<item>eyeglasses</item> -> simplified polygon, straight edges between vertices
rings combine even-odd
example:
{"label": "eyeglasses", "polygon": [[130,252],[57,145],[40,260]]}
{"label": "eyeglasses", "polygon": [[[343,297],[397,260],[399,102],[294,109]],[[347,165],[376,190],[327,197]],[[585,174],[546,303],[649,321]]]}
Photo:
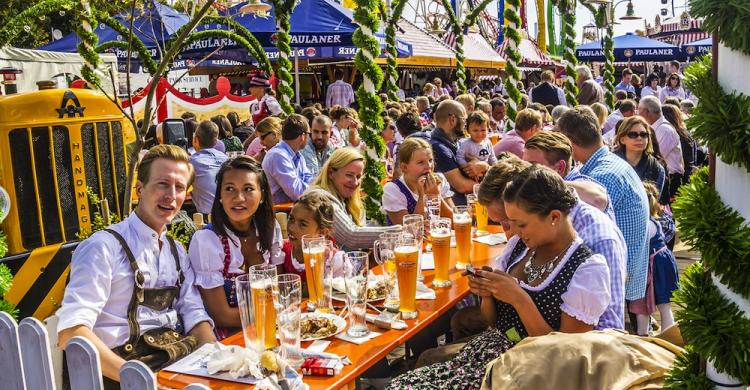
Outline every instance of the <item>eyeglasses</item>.
{"label": "eyeglasses", "polygon": [[649,137],[649,133],[646,131],[639,132],[631,131],[626,134],[628,138],[633,139],[635,139],[639,137],[644,139],[648,139]]}

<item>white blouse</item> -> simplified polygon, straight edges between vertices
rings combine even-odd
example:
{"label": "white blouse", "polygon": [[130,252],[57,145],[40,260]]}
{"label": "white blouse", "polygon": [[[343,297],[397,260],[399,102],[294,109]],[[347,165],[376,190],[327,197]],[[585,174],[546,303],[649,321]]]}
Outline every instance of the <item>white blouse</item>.
{"label": "white blouse", "polygon": [[[397,212],[408,209],[406,196],[402,193],[397,184],[392,182],[389,182],[384,185],[383,192],[382,205],[381,210],[384,212]],[[450,190],[450,185],[442,173],[436,173],[442,182],[439,184],[440,196],[444,199],[450,198],[455,194]],[[418,194],[409,189],[409,191],[415,200],[418,200]],[[405,185],[406,185],[403,175],[398,179]]]}
{"label": "white blouse", "polygon": [[[610,302],[611,293],[609,268],[604,257],[595,253],[579,266],[575,272],[568,286],[568,290],[562,295],[562,311],[575,318],[589,325],[598,325],[600,316],[604,313]],[[530,291],[540,291],[544,289],[556,278],[572,255],[583,242],[577,235],[573,242],[556,266],[543,282],[536,286],[531,286],[522,281],[518,281],[523,289]],[[510,260],[510,255],[520,239],[517,235],[510,239],[505,249],[497,261],[497,269],[506,271]],[[528,251],[527,247],[518,257],[523,258]]]}
{"label": "white blouse", "polygon": [[[207,289],[223,286],[224,282],[223,270],[224,266],[224,249],[220,238],[212,229],[203,229],[195,232],[191,240],[188,253],[188,258],[195,272],[195,285]],[[241,252],[241,245],[240,240],[231,230],[227,229],[230,259],[229,273],[244,273],[241,268],[244,263],[244,258]],[[284,254],[282,250],[283,240],[280,225],[275,221],[273,242],[270,252],[263,253],[263,258],[266,263],[277,265],[284,264]]]}

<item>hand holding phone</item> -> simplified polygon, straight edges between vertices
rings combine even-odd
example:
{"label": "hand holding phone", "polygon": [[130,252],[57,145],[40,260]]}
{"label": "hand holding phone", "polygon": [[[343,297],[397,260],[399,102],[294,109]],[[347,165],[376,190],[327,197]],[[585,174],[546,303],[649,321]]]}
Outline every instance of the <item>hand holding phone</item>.
{"label": "hand holding phone", "polygon": [[465,276],[470,276],[479,277],[477,274],[477,270],[470,264],[468,264],[463,274]]}

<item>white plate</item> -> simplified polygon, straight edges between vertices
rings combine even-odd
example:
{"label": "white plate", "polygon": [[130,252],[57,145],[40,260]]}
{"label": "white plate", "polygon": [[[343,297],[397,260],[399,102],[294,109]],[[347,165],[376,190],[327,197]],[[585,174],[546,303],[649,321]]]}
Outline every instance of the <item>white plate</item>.
{"label": "white plate", "polygon": [[301,338],[300,341],[311,341],[328,338],[340,333],[345,329],[347,324],[345,319],[338,316],[334,314],[326,313],[302,313],[301,320],[311,317],[322,317],[330,319],[334,324],[337,328],[335,332],[327,336],[322,337],[308,338]]}
{"label": "white plate", "polygon": [[[332,300],[342,302],[346,302],[346,294],[343,290],[341,284],[343,282],[343,278],[339,277],[333,279],[342,279],[338,283],[334,280],[332,290]],[[385,276],[383,275],[377,275],[373,274],[368,276],[368,287],[384,280]],[[385,299],[385,296],[374,299],[369,299],[368,302],[376,302]]]}

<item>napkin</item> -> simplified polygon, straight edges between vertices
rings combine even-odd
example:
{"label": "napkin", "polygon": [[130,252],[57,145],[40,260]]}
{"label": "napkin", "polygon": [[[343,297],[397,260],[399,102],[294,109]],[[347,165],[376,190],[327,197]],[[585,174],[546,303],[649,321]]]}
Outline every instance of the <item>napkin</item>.
{"label": "napkin", "polygon": [[335,337],[341,340],[349,342],[355,344],[360,345],[382,334],[374,331],[370,331],[367,335],[360,337],[355,337],[349,336],[346,332],[338,333]]}
{"label": "napkin", "polygon": [[433,253],[423,253],[420,259],[420,264],[421,270],[432,270],[435,268],[434,264],[434,260]]}
{"label": "napkin", "polygon": [[226,346],[218,342],[214,344],[215,349],[208,359],[206,368],[209,374],[214,374],[221,371],[228,371],[229,375],[234,379],[250,375],[256,378],[262,378],[263,376],[259,368],[260,355],[253,350],[234,345]]}
{"label": "napkin", "polygon": [[432,300],[436,299],[436,294],[434,290],[427,287],[424,283],[420,282],[417,283],[416,299],[427,300]]}
{"label": "napkin", "polygon": [[478,237],[473,238],[474,241],[492,246],[501,244],[507,242],[507,239],[504,233],[493,233],[495,234],[490,234]]}

